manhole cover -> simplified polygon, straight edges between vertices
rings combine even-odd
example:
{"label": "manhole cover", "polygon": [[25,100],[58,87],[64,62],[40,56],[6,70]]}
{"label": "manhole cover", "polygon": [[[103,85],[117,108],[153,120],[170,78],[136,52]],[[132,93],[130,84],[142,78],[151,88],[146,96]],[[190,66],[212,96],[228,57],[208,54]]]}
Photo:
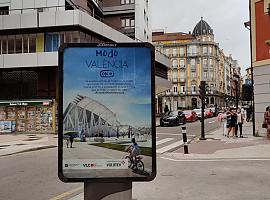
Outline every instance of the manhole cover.
{"label": "manhole cover", "polygon": [[27,136],[36,136],[38,135],[32,134],[27,134]]}

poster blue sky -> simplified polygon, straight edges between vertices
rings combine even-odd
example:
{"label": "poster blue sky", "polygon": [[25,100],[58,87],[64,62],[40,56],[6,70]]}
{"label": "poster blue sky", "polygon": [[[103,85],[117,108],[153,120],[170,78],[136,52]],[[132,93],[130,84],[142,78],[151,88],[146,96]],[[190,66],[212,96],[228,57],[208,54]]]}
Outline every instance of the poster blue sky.
{"label": "poster blue sky", "polygon": [[75,47],[71,47],[64,50],[64,97],[63,101],[64,111],[68,105],[77,95],[81,95],[89,97],[104,105],[114,112],[122,125],[126,124],[136,126],[151,126],[151,50],[145,47]]}

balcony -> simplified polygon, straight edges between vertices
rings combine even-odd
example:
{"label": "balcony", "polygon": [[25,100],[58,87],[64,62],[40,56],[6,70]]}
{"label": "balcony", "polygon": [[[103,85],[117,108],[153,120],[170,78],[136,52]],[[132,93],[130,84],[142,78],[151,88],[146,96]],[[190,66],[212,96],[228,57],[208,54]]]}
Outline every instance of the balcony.
{"label": "balcony", "polygon": [[91,31],[96,34],[101,35],[106,38],[113,41],[122,42],[134,42],[134,40],[116,30],[105,24],[96,19],[86,12],[78,9],[76,10],[60,10],[44,12],[37,12],[17,14],[5,15],[0,16],[0,31],[10,31],[12,30],[17,33],[19,29],[38,28],[43,29],[41,28],[55,27],[74,26],[78,26]]}
{"label": "balcony", "polygon": [[40,52],[36,53],[32,53],[12,54],[6,54],[0,55],[0,68],[10,68],[29,67],[34,67],[53,66],[58,66],[58,52]]}
{"label": "balcony", "polygon": [[172,81],[174,83],[178,83],[178,79],[177,78],[173,78]]}
{"label": "balcony", "polygon": [[186,82],[186,78],[180,78],[180,82],[183,83],[181,82]]}
{"label": "balcony", "polygon": [[134,13],[135,11],[135,4],[126,4],[124,5],[117,6],[107,7],[103,7],[103,14],[106,15],[114,15],[125,14]]}
{"label": "balcony", "polygon": [[199,53],[188,53],[187,56],[193,57],[198,56],[199,56]]}

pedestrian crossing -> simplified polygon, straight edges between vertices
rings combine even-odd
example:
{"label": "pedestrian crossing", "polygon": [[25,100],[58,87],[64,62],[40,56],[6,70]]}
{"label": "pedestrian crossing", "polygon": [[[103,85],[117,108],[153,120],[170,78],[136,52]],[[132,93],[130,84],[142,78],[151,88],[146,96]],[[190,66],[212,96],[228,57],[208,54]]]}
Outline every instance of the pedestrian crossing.
{"label": "pedestrian crossing", "polygon": [[183,144],[183,142],[182,141],[179,141],[175,142],[164,147],[157,149],[156,152],[157,153],[161,154],[166,152],[179,146]]}
{"label": "pedestrian crossing", "polygon": [[156,145],[159,145],[170,141],[174,139],[172,138],[167,138],[160,140],[156,142]]}
{"label": "pedestrian crossing", "polygon": [[[169,136],[164,138],[163,139],[158,136],[156,138],[156,153],[158,154],[162,154],[166,152],[169,152],[175,150],[183,145],[183,140],[179,137],[175,137],[178,136],[174,134],[158,133],[158,135],[163,135]],[[188,137],[188,141],[189,141],[196,135],[189,135]],[[176,136],[174,137],[169,137],[171,136]]]}

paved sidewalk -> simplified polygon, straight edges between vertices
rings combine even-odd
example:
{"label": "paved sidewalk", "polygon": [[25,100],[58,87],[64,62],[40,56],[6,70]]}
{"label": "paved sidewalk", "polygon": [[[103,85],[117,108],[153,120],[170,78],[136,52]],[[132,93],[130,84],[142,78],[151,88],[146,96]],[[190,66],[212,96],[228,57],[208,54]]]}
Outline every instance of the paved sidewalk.
{"label": "paved sidewalk", "polygon": [[[262,132],[260,137],[254,137],[252,134],[252,123],[245,123],[243,127],[243,134],[244,138],[228,138],[223,135],[223,126],[213,132],[206,134],[207,140],[199,140],[199,138],[194,139],[189,145],[189,154],[183,154],[183,147],[171,153],[170,152],[162,154],[161,158],[177,161],[186,161],[193,160],[197,161],[223,159],[229,159],[227,160],[236,159],[270,159],[270,140],[267,140],[264,134]],[[70,200],[83,200],[83,192],[78,194],[73,194],[76,195],[68,199]],[[137,195],[135,199],[140,199]]]}
{"label": "paved sidewalk", "polygon": [[201,159],[236,159],[259,158],[257,159],[266,158],[270,158],[270,141],[266,138],[264,133],[261,133],[259,137],[254,137],[252,134],[252,123],[245,123],[243,127],[243,134],[244,138],[238,138],[240,137],[232,138],[228,138],[223,135],[223,127],[221,127],[215,131],[211,133],[206,135],[206,140],[200,140],[197,137],[193,142],[189,144],[189,154],[183,154],[183,147],[171,153],[167,153],[162,156],[164,158],[176,160]]}
{"label": "paved sidewalk", "polygon": [[30,133],[28,134],[0,134],[0,157],[19,153],[28,151],[32,151],[42,149],[57,147],[57,135],[51,134],[36,134]]}

